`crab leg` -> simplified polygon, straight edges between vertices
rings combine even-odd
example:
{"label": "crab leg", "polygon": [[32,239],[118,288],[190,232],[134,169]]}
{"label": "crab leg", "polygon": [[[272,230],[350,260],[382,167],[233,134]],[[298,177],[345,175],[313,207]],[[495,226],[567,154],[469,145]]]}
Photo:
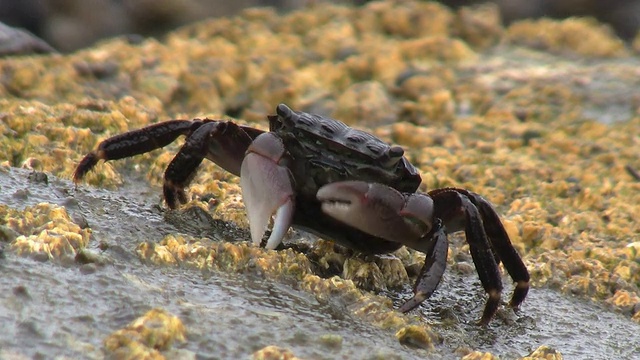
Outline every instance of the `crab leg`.
{"label": "crab leg", "polygon": [[[444,220],[448,230],[452,232],[464,229],[468,240],[474,261],[484,287],[490,296],[486,307],[490,307],[491,298],[497,296],[502,287],[501,281],[493,274],[493,261],[498,265],[501,261],[507,271],[516,284],[509,305],[515,309],[523,302],[528,292],[530,276],[528,271],[522,260],[511,243],[499,217],[492,205],[480,195],[463,189],[455,188],[443,188],[430,191],[429,195],[433,198],[437,208],[443,212],[436,215]],[[459,222],[464,218],[453,209],[464,210],[467,215],[466,222]],[[485,265],[489,267],[484,281],[481,272]],[[481,322],[490,320],[485,316],[489,316],[485,307],[485,313]],[[487,245],[490,249],[493,255],[488,254]],[[494,302],[497,309],[499,297]]]}
{"label": "crab leg", "polygon": [[271,216],[275,213],[273,228],[265,247],[269,249],[275,249],[281,242],[292,221],[294,210],[294,198],[290,175],[288,168],[283,166],[285,150],[281,140],[272,133],[264,133],[256,138],[249,147],[242,163],[240,181],[250,226],[252,240],[255,245],[260,245],[263,236]]}
{"label": "crab leg", "polygon": [[486,232],[482,217],[478,209],[465,192],[455,188],[436,189],[429,193],[434,202],[436,211],[435,216],[442,219],[449,233],[464,230],[469,249],[481,283],[485,291],[489,296],[486,302],[481,319],[479,323],[484,326],[489,322],[499,307],[503,287],[500,273],[494,252]]}
{"label": "crab leg", "polygon": [[424,238],[431,238],[431,249],[425,253],[426,255],[425,262],[416,282],[414,286],[414,296],[403,304],[398,310],[402,312],[407,312],[415,308],[431,296],[439,284],[446,268],[446,264],[448,253],[448,241],[444,226],[440,222],[434,229],[433,234]]}
{"label": "crab leg", "polygon": [[498,265],[501,260],[505,268],[511,277],[516,283],[509,305],[516,309],[525,299],[529,289],[529,285],[530,275],[525,265],[513,246],[496,211],[488,201],[478,194],[461,189],[454,189],[458,192],[469,198],[479,211],[483,221],[485,231],[491,243]]}
{"label": "crab leg", "polygon": [[171,143],[180,135],[187,135],[194,127],[198,127],[201,123],[188,120],[172,120],[149,126],[142,129],[135,130],[114,136],[101,142],[96,150],[92,151],[83,158],[75,170],[73,177],[74,182],[78,183],[100,160],[116,160],[148,152],[165,146]]}
{"label": "crab leg", "polygon": [[187,199],[184,189],[190,182],[194,176],[197,168],[205,157],[224,169],[236,175],[240,175],[240,168],[245,152],[253,140],[264,131],[244,126],[240,126],[233,123],[207,119],[173,120],[167,121],[117,135],[102,141],[95,150],[86,155],[81,161],[74,172],[73,179],[77,184],[100,160],[108,161],[125,158],[149,152],[166,146],[182,135],[188,137],[184,145],[172,160],[165,172],[165,179],[163,189],[165,199],[170,208],[175,208],[178,202],[185,203]]}
{"label": "crab leg", "polygon": [[164,198],[170,208],[176,208],[177,202],[186,203],[187,199],[184,189],[188,186],[195,175],[198,167],[205,157],[227,171],[235,175],[240,175],[240,169],[244,154],[257,134],[254,134],[253,129],[243,127],[231,122],[206,121],[193,127],[193,131],[189,135],[184,144],[172,160],[165,171],[163,188]]}

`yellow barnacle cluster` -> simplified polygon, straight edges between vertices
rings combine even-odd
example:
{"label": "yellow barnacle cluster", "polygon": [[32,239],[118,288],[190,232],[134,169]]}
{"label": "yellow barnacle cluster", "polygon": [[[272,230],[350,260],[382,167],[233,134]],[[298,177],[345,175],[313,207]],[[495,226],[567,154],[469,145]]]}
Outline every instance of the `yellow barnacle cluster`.
{"label": "yellow barnacle cluster", "polygon": [[17,210],[3,206],[0,210],[4,218],[4,225],[19,234],[11,243],[11,249],[20,255],[29,256],[44,260],[66,260],[73,259],[78,251],[86,247],[89,241],[91,233],[90,229],[81,227],[72,221],[65,208],[49,203],[42,203],[31,207],[27,207],[22,210]]}
{"label": "yellow barnacle cluster", "polygon": [[104,341],[104,346],[109,358],[128,359],[166,359],[162,352],[170,349],[174,342],[186,342],[186,329],[182,322],[178,317],[173,315],[162,309],[157,308],[149,311],[147,313],[133,321],[124,328],[116,331],[109,335]]}
{"label": "yellow barnacle cluster", "polygon": [[410,325],[405,327],[404,327],[397,331],[396,336],[399,342],[406,345],[428,349],[434,349],[433,341],[434,343],[433,335],[428,332],[424,327],[416,325]]}
{"label": "yellow barnacle cluster", "polygon": [[272,345],[270,345],[258,350],[252,354],[252,359],[255,360],[298,360],[299,358],[295,356],[293,352],[285,348],[280,347]]}

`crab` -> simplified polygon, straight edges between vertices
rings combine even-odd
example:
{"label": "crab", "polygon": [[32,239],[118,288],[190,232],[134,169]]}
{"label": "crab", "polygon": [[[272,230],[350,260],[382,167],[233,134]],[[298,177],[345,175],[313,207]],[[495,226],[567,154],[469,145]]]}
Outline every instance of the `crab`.
{"label": "crab", "polygon": [[[481,283],[488,296],[479,324],[487,325],[497,311],[501,302],[502,282],[499,266],[501,262],[515,284],[509,305],[515,309],[524,301],[529,289],[529,273],[510,240],[493,206],[481,196],[466,189],[449,187],[432,190],[426,193],[418,192],[421,179],[418,170],[405,158],[403,147],[390,145],[369,133],[352,128],[337,120],[322,116],[293,110],[281,103],[276,109],[276,115],[268,116],[269,132],[227,121],[206,119],[170,120],[114,136],[103,141],[80,161],[73,175],[76,184],[100,161],[126,158],[166,146],[182,135],[186,136],[185,142],[168,166],[164,174],[163,195],[169,209],[187,202],[186,189],[204,158],[208,159],[227,171],[239,177],[253,244],[275,250],[291,226],[302,229],[364,254],[382,254],[392,252],[403,246],[422,252],[427,256],[413,288],[414,296],[399,307],[400,312],[409,312],[432,295],[443,277],[448,255],[448,234],[463,230]],[[263,237],[273,216],[272,232],[264,244]]]}

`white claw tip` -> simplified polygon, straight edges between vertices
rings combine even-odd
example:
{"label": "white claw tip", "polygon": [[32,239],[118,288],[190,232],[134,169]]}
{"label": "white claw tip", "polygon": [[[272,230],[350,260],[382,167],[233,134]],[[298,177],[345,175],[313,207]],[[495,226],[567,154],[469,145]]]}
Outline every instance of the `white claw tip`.
{"label": "white claw tip", "polygon": [[290,226],[293,215],[294,210],[294,206],[293,202],[290,198],[278,208],[274,218],[274,222],[272,232],[267,242],[265,248],[271,250],[275,249],[281,242]]}

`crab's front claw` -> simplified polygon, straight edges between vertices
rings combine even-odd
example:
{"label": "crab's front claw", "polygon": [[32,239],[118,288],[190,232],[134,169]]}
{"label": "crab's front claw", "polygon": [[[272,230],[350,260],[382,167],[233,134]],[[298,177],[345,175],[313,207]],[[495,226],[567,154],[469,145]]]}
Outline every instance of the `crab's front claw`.
{"label": "crab's front claw", "polygon": [[288,168],[283,164],[285,151],[281,140],[271,133],[264,133],[257,137],[249,147],[243,160],[240,171],[241,175],[240,182],[250,226],[252,240],[255,245],[260,245],[265,231],[271,218],[275,214],[272,232],[266,244],[266,249],[275,249],[281,242],[286,232],[290,227],[294,211],[294,195]]}
{"label": "crab's front claw", "polygon": [[346,181],[328,184],[319,189],[317,193],[317,198],[322,204],[323,212],[349,225],[372,235],[409,246],[415,249],[426,251],[425,242],[419,240],[432,229],[433,213],[433,202],[430,197],[419,194],[403,194],[396,190],[385,185],[360,181]]}

